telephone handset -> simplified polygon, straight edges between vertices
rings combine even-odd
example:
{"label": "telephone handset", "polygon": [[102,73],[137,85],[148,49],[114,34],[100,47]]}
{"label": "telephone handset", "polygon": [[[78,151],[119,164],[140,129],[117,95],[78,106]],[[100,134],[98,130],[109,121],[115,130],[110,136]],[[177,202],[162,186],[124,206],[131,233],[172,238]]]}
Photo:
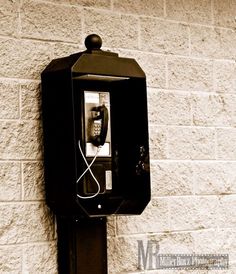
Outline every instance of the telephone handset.
{"label": "telephone handset", "polygon": [[99,153],[99,157],[111,157],[111,133],[110,116],[111,118],[110,111],[110,96],[109,92],[103,91],[84,91],[84,115],[85,151],[86,157],[94,157],[97,151],[97,147],[102,147]]}
{"label": "telephone handset", "polygon": [[99,146],[103,146],[106,140],[107,133],[108,127],[108,118],[109,120],[108,114],[108,110],[106,106],[104,105],[100,105],[102,106],[94,107],[92,108],[92,112],[94,112],[93,119],[92,117],[91,134],[91,141],[93,145],[99,147]]}

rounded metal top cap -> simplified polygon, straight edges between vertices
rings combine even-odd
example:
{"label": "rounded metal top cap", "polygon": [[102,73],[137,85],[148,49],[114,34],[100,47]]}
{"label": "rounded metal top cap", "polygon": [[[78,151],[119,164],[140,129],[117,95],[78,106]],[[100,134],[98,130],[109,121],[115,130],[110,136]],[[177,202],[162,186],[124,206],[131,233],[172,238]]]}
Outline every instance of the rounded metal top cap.
{"label": "rounded metal top cap", "polygon": [[102,40],[100,36],[96,34],[90,34],[92,35],[88,35],[85,40],[85,45],[88,50],[99,50],[101,48],[102,44]]}

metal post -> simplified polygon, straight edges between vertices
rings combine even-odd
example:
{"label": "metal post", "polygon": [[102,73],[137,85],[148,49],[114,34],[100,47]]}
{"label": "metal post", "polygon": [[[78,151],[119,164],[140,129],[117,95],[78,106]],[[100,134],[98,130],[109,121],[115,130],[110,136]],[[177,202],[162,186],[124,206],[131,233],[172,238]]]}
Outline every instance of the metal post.
{"label": "metal post", "polygon": [[69,218],[57,217],[58,248],[58,270],[59,274],[107,274],[107,238],[106,221],[106,217],[100,218],[85,218],[73,219]]}

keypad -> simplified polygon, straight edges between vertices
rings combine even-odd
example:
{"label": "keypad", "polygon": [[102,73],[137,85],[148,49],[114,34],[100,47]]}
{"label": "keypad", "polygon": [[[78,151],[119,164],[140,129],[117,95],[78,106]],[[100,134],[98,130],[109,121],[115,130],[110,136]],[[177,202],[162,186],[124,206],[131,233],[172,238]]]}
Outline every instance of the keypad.
{"label": "keypad", "polygon": [[100,135],[101,129],[101,122],[100,121],[98,122],[97,120],[95,123],[94,121],[93,132],[94,136]]}

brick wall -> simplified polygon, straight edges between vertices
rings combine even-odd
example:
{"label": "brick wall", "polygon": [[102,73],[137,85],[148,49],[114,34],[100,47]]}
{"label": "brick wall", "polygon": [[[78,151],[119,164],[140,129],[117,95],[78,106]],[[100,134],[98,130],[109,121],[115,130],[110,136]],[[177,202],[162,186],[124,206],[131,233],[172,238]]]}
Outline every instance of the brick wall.
{"label": "brick wall", "polygon": [[[220,273],[235,273],[236,253],[236,128],[236,32],[236,1],[208,0],[60,0],[0,0],[0,7],[0,173],[0,272],[6,274],[26,274],[43,273],[56,274],[56,243],[55,222],[44,201],[40,104],[40,73],[52,59],[84,50],[83,40],[88,34],[97,33],[103,38],[103,48],[118,52],[122,56],[135,57],[147,74],[148,90],[152,183],[152,200],[145,211],[141,216],[109,217],[109,274],[127,273],[145,273],[137,267],[137,240],[155,240],[159,242],[161,253],[229,253],[231,269]],[[170,273],[188,273],[188,271],[173,271]],[[155,270],[146,273],[164,273]]]}

